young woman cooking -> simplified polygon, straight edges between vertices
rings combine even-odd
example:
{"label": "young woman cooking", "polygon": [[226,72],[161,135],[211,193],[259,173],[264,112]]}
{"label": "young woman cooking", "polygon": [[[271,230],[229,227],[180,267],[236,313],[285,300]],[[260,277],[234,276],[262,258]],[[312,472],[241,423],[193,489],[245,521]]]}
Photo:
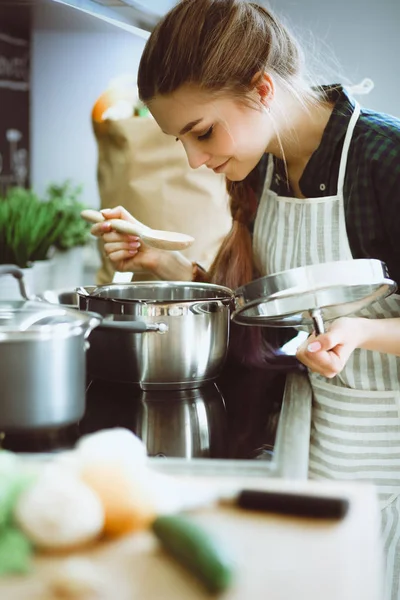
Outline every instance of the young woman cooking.
{"label": "young woman cooking", "polygon": [[[307,82],[301,51],[287,29],[265,8],[242,0],[183,0],[166,15],[150,36],[143,53],[138,74],[139,93],[162,130],[183,145],[192,168],[202,165],[226,175],[234,224],[207,274],[179,253],[154,250],[136,238],[117,234],[106,222],[93,226],[93,234],[103,237],[107,254],[118,271],[151,271],[164,280],[206,280],[235,289],[258,276],[300,266],[356,258],[376,258],[386,262],[391,277],[400,283],[400,120],[361,108],[339,84],[314,88]],[[312,394],[312,426],[309,467],[310,477],[374,482],[379,492],[382,511],[382,528],[387,560],[387,598],[400,599],[400,359],[390,352],[400,354],[399,328],[400,298],[395,295],[369,306],[356,318],[339,319],[324,336],[312,337],[298,350],[298,358],[309,368],[307,372],[290,372],[287,377],[285,393],[294,401],[299,394]],[[102,212],[108,218],[131,219],[129,214],[121,208]],[[267,159],[267,167],[259,181],[262,159]],[[250,344],[239,347],[244,357],[250,350]]]}

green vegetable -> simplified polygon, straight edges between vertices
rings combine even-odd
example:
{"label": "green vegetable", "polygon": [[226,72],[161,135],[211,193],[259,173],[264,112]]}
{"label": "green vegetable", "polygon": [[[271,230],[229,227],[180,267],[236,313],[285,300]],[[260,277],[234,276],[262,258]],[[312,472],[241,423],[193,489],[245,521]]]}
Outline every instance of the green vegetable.
{"label": "green vegetable", "polygon": [[20,491],[20,488],[18,474],[18,459],[13,453],[2,450],[0,452],[0,530],[11,523],[13,509]]}
{"label": "green vegetable", "polygon": [[18,490],[15,479],[10,475],[3,475],[0,480],[0,533],[1,535],[2,528],[8,525],[11,521],[12,514],[13,510],[18,494]]}
{"label": "green vegetable", "polygon": [[0,536],[2,532],[2,529],[12,525],[14,508],[20,493],[26,489],[34,480],[35,476],[24,471],[20,465],[20,461],[14,453],[4,450],[0,450]]}
{"label": "green vegetable", "polygon": [[33,477],[21,474],[13,475],[10,474],[6,475],[2,475],[0,481],[0,533],[1,535],[2,528],[7,526],[12,523],[13,512],[19,496],[33,481]]}
{"label": "green vegetable", "polygon": [[152,525],[152,529],[164,548],[168,552],[200,580],[211,593],[223,592],[232,582],[234,570],[233,564],[225,548],[221,546],[213,536],[201,527],[186,517],[178,515],[170,515],[157,517]]}
{"label": "green vegetable", "polygon": [[26,573],[30,568],[30,562],[33,551],[32,545],[26,536],[22,532],[17,529],[12,527],[1,529],[0,534],[0,576],[10,573]]}

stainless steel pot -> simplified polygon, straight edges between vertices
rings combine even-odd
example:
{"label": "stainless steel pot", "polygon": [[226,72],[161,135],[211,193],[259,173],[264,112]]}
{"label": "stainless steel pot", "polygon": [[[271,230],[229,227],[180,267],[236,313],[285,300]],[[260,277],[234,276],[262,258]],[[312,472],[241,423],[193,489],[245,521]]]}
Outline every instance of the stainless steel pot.
{"label": "stainless steel pot", "polygon": [[[228,347],[230,312],[234,293],[228,288],[207,283],[151,281],[113,284],[97,287],[91,286],[77,289],[79,308],[86,311],[93,311],[103,316],[103,323],[91,333],[88,355],[88,377],[96,379],[103,379],[138,383],[142,389],[182,389],[197,388],[217,378],[225,361]],[[148,326],[158,327],[159,331],[145,331],[141,334],[105,329],[104,325],[110,322],[123,326],[127,323],[142,323]]]}
{"label": "stainless steel pot", "polygon": [[[0,431],[6,432],[55,428],[78,422],[85,412],[85,390],[86,386],[85,353],[87,344],[86,340],[92,329],[101,322],[101,317],[60,306],[56,307],[46,303],[22,300],[22,301],[0,301]],[[2,267],[0,272],[10,273],[10,269]]]}

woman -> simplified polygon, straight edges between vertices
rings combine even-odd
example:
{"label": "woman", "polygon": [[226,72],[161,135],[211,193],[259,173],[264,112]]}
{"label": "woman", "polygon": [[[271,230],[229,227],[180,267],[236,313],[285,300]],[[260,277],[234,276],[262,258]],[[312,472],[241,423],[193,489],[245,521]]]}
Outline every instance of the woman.
{"label": "woman", "polygon": [[[117,270],[151,270],[161,279],[206,280],[236,288],[260,275],[320,262],[372,257],[385,261],[392,277],[400,283],[400,221],[397,216],[400,192],[400,122],[392,117],[361,109],[340,85],[312,87],[305,77],[301,51],[287,30],[263,7],[239,0],[183,0],[163,20],[149,37],[141,60],[138,79],[139,94],[163,131],[184,145],[191,167],[203,165],[226,175],[234,224],[208,273],[178,253],[161,252],[145,246],[138,238],[119,235],[106,223],[93,226],[93,233],[104,237],[106,251]],[[380,495],[387,562],[387,598],[399,599],[400,590],[398,576],[400,565],[400,528],[396,526],[400,513],[400,398],[399,357],[389,353],[394,347],[386,345],[384,316],[399,327],[400,297],[392,296],[363,310],[357,318],[338,320],[326,335],[310,339],[299,349],[298,358],[309,368],[308,373],[292,372],[287,377],[285,394],[294,401],[299,394],[309,394],[313,403],[309,477],[369,481],[376,485]],[[122,208],[103,213],[109,218],[131,218]],[[262,157],[267,157],[267,167],[261,183],[262,194],[258,203]]]}

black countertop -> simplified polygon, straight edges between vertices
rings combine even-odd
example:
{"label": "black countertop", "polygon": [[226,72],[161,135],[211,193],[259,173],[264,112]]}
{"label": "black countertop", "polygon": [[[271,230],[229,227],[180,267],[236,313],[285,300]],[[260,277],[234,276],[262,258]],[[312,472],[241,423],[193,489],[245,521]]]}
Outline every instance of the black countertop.
{"label": "black countertop", "polygon": [[146,444],[149,456],[196,458],[235,459],[260,459],[271,460],[281,408],[285,376],[263,370],[226,366],[216,381],[197,389],[180,391],[144,391],[135,385],[99,380],[88,382],[86,397],[86,412],[81,421],[58,429],[32,432],[18,432],[3,434],[1,444],[3,448],[18,452],[39,453],[56,451],[71,448],[82,435],[112,427],[125,427],[137,434]]}

